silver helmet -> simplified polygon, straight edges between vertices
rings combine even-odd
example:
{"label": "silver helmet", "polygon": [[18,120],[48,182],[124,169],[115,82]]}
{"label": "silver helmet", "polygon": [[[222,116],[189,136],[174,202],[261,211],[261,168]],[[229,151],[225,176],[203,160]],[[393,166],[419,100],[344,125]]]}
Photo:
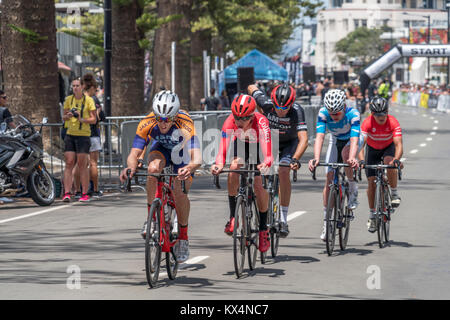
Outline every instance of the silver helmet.
{"label": "silver helmet", "polygon": [[177,115],[180,108],[180,103],[178,95],[169,90],[164,90],[159,92],[154,96],[152,104],[152,108],[154,113],[157,117],[172,119]]}
{"label": "silver helmet", "polygon": [[330,89],[325,95],[324,100],[324,104],[329,113],[333,114],[343,110],[345,106],[346,96],[345,92],[341,90],[337,89]]}

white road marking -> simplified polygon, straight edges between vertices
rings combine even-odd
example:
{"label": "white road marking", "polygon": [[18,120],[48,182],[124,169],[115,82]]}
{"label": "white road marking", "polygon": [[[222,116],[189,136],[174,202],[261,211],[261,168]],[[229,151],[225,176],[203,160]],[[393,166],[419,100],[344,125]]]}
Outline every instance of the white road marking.
{"label": "white road marking", "polygon": [[432,139],[433,138],[429,137],[425,140],[430,141],[432,141]]}
{"label": "white road marking", "polygon": [[400,161],[402,162],[404,162],[408,159],[406,158],[401,158]]}
{"label": "white road marking", "polygon": [[[192,258],[180,264],[179,267],[178,271],[182,271],[187,268],[191,265],[196,264],[210,257],[208,256],[199,256]],[[160,276],[167,276],[167,272],[162,272],[161,271]],[[165,264],[166,263],[162,264],[165,265]]]}
{"label": "white road marking", "polygon": [[414,154],[418,152],[418,149],[414,149],[409,152],[412,154]]}
{"label": "white road marking", "polygon": [[422,143],[421,145],[420,143],[420,147],[425,147],[426,145],[426,143]]}
{"label": "white road marking", "polygon": [[[0,224],[6,223],[31,217],[47,213],[66,208],[71,206],[72,205],[80,205],[85,204],[82,202],[74,202],[69,205],[65,205],[52,207],[48,209],[43,210],[32,213],[19,216],[16,217],[3,220],[0,220]],[[120,195],[122,193],[112,193],[114,194],[103,195],[102,198],[106,197],[117,196],[115,195]],[[94,201],[96,200],[92,200],[90,201]]]}
{"label": "white road marking", "polygon": [[292,212],[289,216],[288,214],[287,221],[288,221],[292,220],[306,213],[306,211],[297,211],[293,213]]}
{"label": "white road marking", "polygon": [[434,123],[437,124],[440,122],[438,120],[434,120]]}
{"label": "white road marking", "polygon": [[436,135],[436,132],[431,132],[430,135]]}
{"label": "white road marking", "polygon": [[427,117],[429,117],[425,114],[421,115],[426,118]]}
{"label": "white road marking", "polygon": [[438,127],[436,125],[435,128],[434,126],[432,130],[438,130]]}
{"label": "white road marking", "polygon": [[25,219],[26,218],[39,215],[50,212],[62,209],[69,207],[69,205],[63,205],[65,206],[60,206],[54,207],[47,209],[24,215],[4,220],[1,220],[0,223],[1,224],[17,220]]}

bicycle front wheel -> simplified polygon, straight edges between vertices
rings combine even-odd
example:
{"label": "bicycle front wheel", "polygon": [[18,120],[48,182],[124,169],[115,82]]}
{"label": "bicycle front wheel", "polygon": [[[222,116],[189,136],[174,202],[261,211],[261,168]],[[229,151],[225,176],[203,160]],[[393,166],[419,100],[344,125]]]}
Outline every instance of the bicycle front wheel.
{"label": "bicycle front wheel", "polygon": [[149,286],[153,288],[158,280],[160,268],[161,256],[160,231],[160,213],[161,207],[159,201],[153,201],[148,217],[147,222],[147,227],[145,245],[145,259],[146,275]]}
{"label": "bicycle front wheel", "polygon": [[[247,243],[248,247],[248,253],[249,265],[250,271],[255,269],[258,252],[259,244],[259,212],[258,212],[255,200],[253,198],[252,205],[248,206],[247,219],[249,227],[247,231],[248,239]],[[261,253],[261,259],[264,259],[264,263],[265,261],[266,253]]]}
{"label": "bicycle front wheel", "polygon": [[383,189],[381,183],[377,183],[375,196],[376,214],[377,234],[379,247],[382,248],[384,247],[385,221],[385,216],[384,211],[385,213]]}
{"label": "bicycle front wheel", "polygon": [[246,246],[246,214],[245,216],[246,208],[246,204],[242,196],[238,196],[236,201],[235,220],[235,224],[233,232],[233,251],[235,272],[238,279],[242,274],[245,260]]}
{"label": "bicycle front wheel", "polygon": [[351,223],[350,217],[352,213],[350,209],[348,207],[348,203],[349,195],[347,190],[344,194],[343,199],[342,198],[340,209],[341,207],[341,213],[339,221],[340,221],[339,230],[339,239],[340,249],[343,250],[346,248],[348,241],[350,226],[350,221]]}
{"label": "bicycle front wheel", "polygon": [[[169,279],[173,280],[177,277],[176,276],[178,270],[179,264],[173,251],[173,247],[171,247],[170,252],[166,252],[166,267]],[[170,228],[170,241],[174,241],[177,239],[176,238],[175,234],[178,233],[178,230],[173,228],[178,228],[177,224],[174,224],[176,217],[176,212],[173,208],[169,206],[168,208],[169,212],[170,221],[166,222],[169,224]]]}
{"label": "bicycle front wheel", "polygon": [[338,211],[337,205],[338,203],[337,198],[337,194],[333,188],[330,188],[329,199],[328,199],[326,219],[326,251],[330,257],[334,249],[335,242],[336,236],[336,227],[337,209]]}
{"label": "bicycle front wheel", "polygon": [[272,216],[272,226],[270,230],[270,234],[271,252],[272,257],[275,258],[277,254],[279,245],[280,233],[280,220],[279,199],[278,194],[275,194],[270,202],[269,207],[269,209],[272,211],[268,213]]}

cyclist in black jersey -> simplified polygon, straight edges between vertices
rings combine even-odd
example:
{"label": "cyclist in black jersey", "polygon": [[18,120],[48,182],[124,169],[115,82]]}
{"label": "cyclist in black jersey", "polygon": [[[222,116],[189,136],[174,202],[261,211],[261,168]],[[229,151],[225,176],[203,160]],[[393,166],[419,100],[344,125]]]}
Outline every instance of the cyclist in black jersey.
{"label": "cyclist in black jersey", "polygon": [[272,91],[270,99],[255,85],[248,86],[248,92],[256,100],[258,108],[267,117],[273,136],[277,134],[273,130],[278,130],[279,148],[279,163],[290,164],[290,167],[279,167],[280,190],[281,228],[281,236],[286,237],[289,233],[287,221],[287,217],[290,201],[291,191],[290,170],[297,170],[301,167],[299,160],[302,156],[307,148],[308,144],[307,128],[304,110],[299,104],[295,102],[296,94],[294,89],[286,83],[275,87]]}

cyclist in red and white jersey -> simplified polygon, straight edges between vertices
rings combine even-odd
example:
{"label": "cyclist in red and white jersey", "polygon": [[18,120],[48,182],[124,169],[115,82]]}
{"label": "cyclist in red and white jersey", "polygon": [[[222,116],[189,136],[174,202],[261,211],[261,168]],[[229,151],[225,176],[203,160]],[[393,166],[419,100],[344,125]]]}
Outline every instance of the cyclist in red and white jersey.
{"label": "cyclist in red and white jersey", "polygon": [[[383,160],[385,165],[394,165],[398,167],[402,165],[400,161],[403,153],[402,132],[399,122],[394,116],[388,114],[388,103],[386,99],[382,97],[376,96],[371,100],[369,107],[372,114],[361,124],[361,132],[364,137],[364,143],[367,143],[367,151],[364,160],[364,148],[360,153],[359,157],[362,162],[371,165],[378,164]],[[368,188],[367,192],[370,211],[368,226],[369,232],[376,232],[375,211],[375,188],[376,170],[370,169],[366,169],[366,174],[368,181]],[[392,203],[393,207],[398,207],[401,201],[397,191],[397,169],[387,169],[387,175],[391,189]]]}
{"label": "cyclist in red and white jersey", "polygon": [[[247,162],[252,163],[257,163],[257,169],[264,173],[271,167],[273,160],[271,146],[271,135],[269,123],[266,117],[255,111],[256,105],[254,98],[248,95],[242,94],[234,99],[231,107],[232,113],[226,120],[222,129],[222,137],[215,165],[212,166],[211,172],[215,175],[219,174],[223,169],[226,162],[226,157],[228,148],[233,142],[233,156],[230,165],[230,170],[237,170],[244,164],[243,159]],[[269,235],[267,228],[268,198],[268,192],[263,188],[261,176],[257,174],[254,179],[254,190],[256,195],[258,210],[260,215],[259,238],[259,250],[263,252],[267,251],[270,246]],[[228,178],[228,189],[230,212],[230,221],[226,224],[225,231],[228,235],[232,234],[235,222],[234,216],[236,207],[236,197],[238,193],[239,181],[239,175],[236,173],[229,173]],[[260,161],[259,150],[262,150],[263,161]]]}

